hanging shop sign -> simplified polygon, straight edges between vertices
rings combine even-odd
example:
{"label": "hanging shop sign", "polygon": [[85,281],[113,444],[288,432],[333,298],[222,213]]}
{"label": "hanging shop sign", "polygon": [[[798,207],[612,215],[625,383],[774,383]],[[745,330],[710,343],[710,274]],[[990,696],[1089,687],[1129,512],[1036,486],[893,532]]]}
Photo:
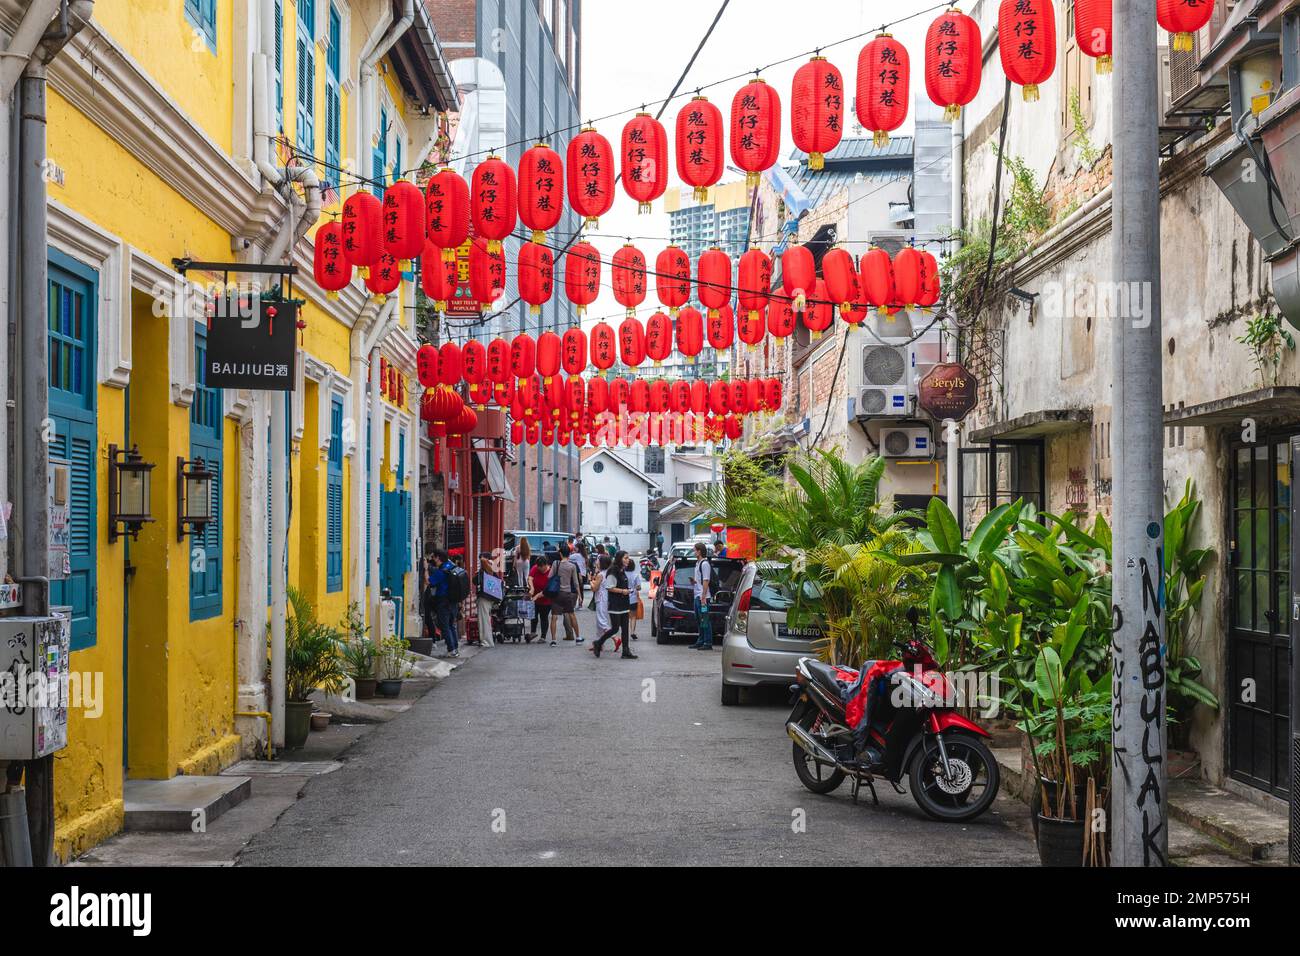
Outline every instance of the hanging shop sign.
{"label": "hanging shop sign", "polygon": [[921,381],[918,390],[918,403],[920,408],[938,420],[962,421],[978,403],[978,379],[960,363],[944,363],[936,365]]}
{"label": "hanging shop sign", "polygon": [[298,304],[292,300],[265,300],[252,296],[220,297],[214,301],[214,313],[210,318],[203,382],[210,388],[230,388],[293,392],[295,375]]}
{"label": "hanging shop sign", "polygon": [[454,297],[448,303],[446,311],[449,314],[478,316],[482,311],[482,307],[473,294],[471,287],[471,266],[470,261],[473,244],[472,236],[458,246],[455,250],[457,269],[457,283]]}

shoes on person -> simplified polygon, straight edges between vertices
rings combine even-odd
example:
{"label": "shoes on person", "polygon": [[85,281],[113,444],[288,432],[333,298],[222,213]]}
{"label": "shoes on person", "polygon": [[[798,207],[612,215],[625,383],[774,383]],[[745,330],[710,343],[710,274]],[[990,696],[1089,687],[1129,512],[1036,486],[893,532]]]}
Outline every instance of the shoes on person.
{"label": "shoes on person", "polygon": [[635,660],[639,659],[638,655],[630,653],[623,653],[621,656],[622,659],[630,659]]}
{"label": "shoes on person", "polygon": [[634,633],[630,635],[632,641],[638,640],[638,636]]}
{"label": "shoes on person", "polygon": [[591,645],[589,649],[593,655],[597,658],[599,658],[601,651],[601,645],[597,642]]}
{"label": "shoes on person", "polygon": [[585,643],[585,639],[579,636],[575,639],[575,643],[577,644],[581,644]]}
{"label": "shoes on person", "polygon": [[550,646],[553,647],[557,646],[557,642],[555,640],[551,640],[550,642]]}
{"label": "shoes on person", "polygon": [[459,658],[459,650],[453,650],[449,656],[453,658]]}

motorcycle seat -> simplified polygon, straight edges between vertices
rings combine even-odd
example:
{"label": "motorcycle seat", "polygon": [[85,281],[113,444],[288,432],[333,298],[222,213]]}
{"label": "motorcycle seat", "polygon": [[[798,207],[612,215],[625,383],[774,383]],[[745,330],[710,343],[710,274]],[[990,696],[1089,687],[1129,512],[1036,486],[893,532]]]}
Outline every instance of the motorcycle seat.
{"label": "motorcycle seat", "polygon": [[808,669],[810,678],[832,694],[835,698],[839,699],[846,684],[839,676],[841,669],[816,661],[808,661]]}

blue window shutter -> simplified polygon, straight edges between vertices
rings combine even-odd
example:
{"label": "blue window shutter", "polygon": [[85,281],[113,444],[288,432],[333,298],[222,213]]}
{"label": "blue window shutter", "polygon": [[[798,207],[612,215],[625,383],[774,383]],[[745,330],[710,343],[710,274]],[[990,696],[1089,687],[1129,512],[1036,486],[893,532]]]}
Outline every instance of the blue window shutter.
{"label": "blue window shutter", "polygon": [[[191,410],[191,433],[190,460],[204,459],[207,470],[213,472],[210,507],[213,519],[201,532],[190,535],[190,620],[201,620],[219,616],[222,611],[222,494],[223,466],[222,443],[223,411],[221,390],[207,387],[205,380],[207,336],[205,324],[199,323],[195,326],[196,367],[198,380]],[[194,571],[194,550],[202,548],[204,558],[203,571]]]}
{"label": "blue window shutter", "polygon": [[283,0],[275,0],[275,64],[276,86],[276,114],[279,132],[284,133],[284,96],[283,73]]}
{"label": "blue window shutter", "polygon": [[373,436],[371,419],[367,416],[366,458],[365,470],[366,482],[365,488],[366,506],[366,526],[364,534],[366,545],[366,583],[370,584],[371,548],[371,535],[370,526],[372,511],[370,485],[371,479],[371,452]]}
{"label": "blue window shutter", "polygon": [[54,430],[49,449],[51,459],[66,461],[69,467],[69,557],[66,577],[51,582],[51,604],[72,607],[72,649],[83,649],[96,644],[96,602],[98,521],[96,475],[98,441],[95,394],[95,339],[98,274],[61,253],[49,251],[48,323],[49,349],[49,408]]}
{"label": "blue window shutter", "polygon": [[340,76],[342,36],[341,31],[341,17],[332,3],[329,8],[328,41],[325,75],[325,148],[326,162],[332,168],[326,169],[326,179],[333,184],[338,184],[337,168],[340,164],[341,146],[341,103]]}
{"label": "blue window shutter", "polygon": [[185,0],[184,11],[187,19],[196,30],[203,38],[210,51],[215,53],[217,44],[216,9],[217,0]]}
{"label": "blue window shutter", "polygon": [[343,403],[333,398],[331,405],[331,428],[327,475],[327,547],[326,564],[327,592],[336,592],[342,589],[342,507],[343,502],[342,437]]}

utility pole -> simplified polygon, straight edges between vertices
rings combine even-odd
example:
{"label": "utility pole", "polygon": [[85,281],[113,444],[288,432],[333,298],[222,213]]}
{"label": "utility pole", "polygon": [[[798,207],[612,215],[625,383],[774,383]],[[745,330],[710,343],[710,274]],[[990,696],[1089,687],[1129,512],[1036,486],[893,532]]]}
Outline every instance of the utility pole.
{"label": "utility pole", "polygon": [[1168,828],[1166,756],[1166,696],[1163,597],[1163,430],[1161,336],[1159,158],[1156,118],[1160,113],[1156,25],[1149,3],[1117,3],[1114,12],[1114,169],[1112,206],[1113,284],[1110,297],[1112,337],[1113,519],[1112,756],[1110,828],[1113,866],[1163,866],[1167,862]]}

